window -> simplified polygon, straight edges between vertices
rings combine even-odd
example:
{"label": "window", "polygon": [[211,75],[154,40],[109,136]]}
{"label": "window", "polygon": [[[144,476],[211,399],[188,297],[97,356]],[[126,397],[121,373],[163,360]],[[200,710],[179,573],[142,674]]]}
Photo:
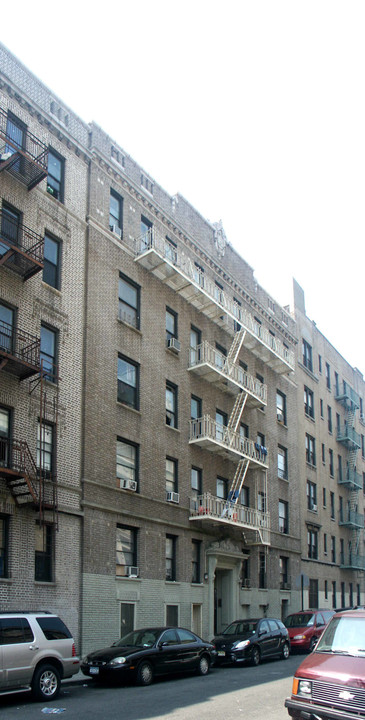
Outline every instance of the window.
{"label": "window", "polygon": [[327,549],[327,535],[325,532],[323,535],[323,549],[324,555],[327,555],[328,550]]}
{"label": "window", "polygon": [[135,604],[133,603],[121,602],[120,625],[120,637],[123,637],[130,632],[135,628]]}
{"label": "window", "polygon": [[140,181],[141,187],[144,187],[152,196],[153,192],[153,183],[147,176],[142,173],[141,173],[140,177]]}
{"label": "window", "polygon": [[260,552],[259,555],[259,588],[266,588],[266,555],[264,552]]}
{"label": "window", "polygon": [[324,488],[322,489],[323,503],[323,508],[326,508],[326,488]]}
{"label": "window", "polygon": [[249,427],[248,425],[244,423],[240,423],[239,430],[239,434],[241,438],[249,439]]}
{"label": "window", "polygon": [[226,500],[228,495],[228,482],[225,478],[217,477],[216,482],[216,491],[217,497]]}
{"label": "window", "polygon": [[53,238],[46,234],[44,240],[44,258],[43,277],[43,281],[56,289],[60,289],[60,268],[61,242]]}
{"label": "window", "polygon": [[200,360],[200,353],[201,335],[201,331],[191,325],[190,336],[190,365],[197,364]]}
{"label": "window", "polygon": [[194,280],[200,287],[204,287],[204,268],[197,263],[195,261],[193,268],[193,278]]}
{"label": "window", "polygon": [[289,563],[289,558],[285,556],[280,556],[279,559],[280,586],[281,589],[285,589],[288,587],[289,581],[289,575],[288,571]]}
{"label": "window", "polygon": [[[179,625],[179,609],[178,605],[166,604],[166,625],[169,626],[175,627]],[[168,642],[168,634],[165,633],[164,637],[164,641]],[[175,637],[172,644],[176,643]]]}
{"label": "window", "polygon": [[338,465],[338,482],[342,482],[343,475],[342,468],[342,456],[338,455],[337,459]]}
{"label": "window", "polygon": [[147,217],[141,216],[141,223],[140,227],[141,233],[141,251],[147,250],[152,247],[153,235],[153,226],[151,221],[146,218]]}
{"label": "window", "polygon": [[113,232],[120,237],[122,237],[123,223],[123,198],[111,189],[110,192],[109,219],[109,229]]}
{"label": "window", "polygon": [[54,536],[52,526],[46,524],[40,525],[37,523],[35,527],[35,581],[52,582],[53,578],[53,540]]}
{"label": "window", "polygon": [[329,581],[325,580],[324,585],[324,590],[325,600],[329,599],[328,598],[328,582]]}
{"label": "window", "polygon": [[176,552],[177,540],[176,536],[170,535],[166,535],[166,581],[176,581]]}
{"label": "window", "polygon": [[237,332],[241,329],[241,324],[237,321],[241,320],[241,303],[238,299],[234,297],[233,300],[233,313],[236,319],[234,321],[234,331]]}
{"label": "window", "polygon": [[7,352],[13,352],[14,337],[15,311],[11,308],[5,305],[0,304],[0,349],[4,350]]}
{"label": "window", "polygon": [[322,459],[322,463],[325,464],[325,445],[323,442],[321,446]]}
{"label": "window", "polygon": [[245,507],[249,507],[250,505],[249,491],[249,487],[245,486],[243,486],[241,490],[240,497],[240,504]]}
{"label": "window", "polygon": [[322,358],[320,354],[318,356],[318,366],[319,372],[321,375],[322,371]]}
{"label": "window", "polygon": [[[5,150],[6,153],[14,154],[19,149],[25,149],[26,143],[27,126],[18,118],[8,111],[6,131],[6,136],[11,142],[11,144],[6,143]],[[24,172],[24,157],[19,157],[11,166],[12,170],[20,173]]]}
{"label": "window", "polygon": [[258,491],[257,503],[257,507],[259,511],[264,513],[267,512],[266,494],[262,491]]}
{"label": "window", "polygon": [[311,346],[306,340],[302,339],[302,350],[303,364],[306,368],[312,372],[313,372],[312,353],[312,348]]}
{"label": "window", "polygon": [[8,467],[11,458],[10,447],[10,425],[11,417],[10,410],[4,407],[0,407],[0,467]]}
{"label": "window", "polygon": [[140,287],[129,279],[120,274],[119,281],[119,319],[138,329],[140,328]]}
{"label": "window", "polygon": [[325,370],[326,384],[328,389],[331,389],[330,369],[330,367],[329,363],[326,362],[325,366]]}
{"label": "window", "polygon": [[308,434],[306,434],[305,438],[306,458],[306,462],[311,465],[314,466],[316,465],[315,444],[315,439],[311,436]]}
{"label": "window", "polygon": [[0,577],[4,578],[8,576],[8,548],[9,526],[9,517],[5,515],[1,514],[0,517]]}
{"label": "window", "polygon": [[336,591],[336,581],[333,581],[332,584],[332,606],[334,610],[337,606]]}
{"label": "window", "polygon": [[339,519],[341,523],[343,520],[343,499],[341,495],[339,498]]}
{"label": "window", "polygon": [[192,542],[192,583],[201,583],[201,541],[193,539]]}
{"label": "window", "polygon": [[118,388],[117,397],[118,401],[135,409],[139,410],[139,366],[135,363],[119,355],[118,360],[118,374],[117,378],[118,382]]}
{"label": "window", "polygon": [[288,506],[288,502],[279,500],[278,512],[279,512],[279,532],[284,534],[288,534],[289,530]]}
{"label": "window", "polygon": [[287,480],[288,478],[288,470],[287,453],[287,449],[279,445],[278,448],[277,460],[278,468],[278,477]]}
{"label": "window", "polygon": [[137,529],[135,528],[122,525],[117,525],[116,532],[116,576],[128,576],[129,572],[128,568],[132,567],[136,568],[137,564]]}
{"label": "window", "polygon": [[178,412],[177,401],[177,387],[171,383],[167,382],[166,385],[165,399],[166,413],[166,425],[174,428],[178,428],[178,417],[177,410]]}
{"label": "window", "polygon": [[350,607],[353,607],[354,603],[353,598],[353,584],[351,581],[349,584],[349,603]]}
{"label": "window", "polygon": [[1,623],[2,645],[17,645],[20,643],[33,642],[34,638],[32,630],[27,619],[25,618],[18,618],[2,618]]}
{"label": "window", "polygon": [[171,308],[166,307],[166,345],[169,346],[172,339],[178,337],[178,317],[177,313],[170,309]]}
{"label": "window", "polygon": [[36,459],[37,467],[47,476],[51,475],[53,471],[54,459],[54,426],[51,424],[43,422],[42,425],[42,433],[41,430],[41,424],[38,422]]}
{"label": "window", "polygon": [[331,511],[330,509],[331,515],[331,519],[335,520],[335,497],[334,492],[330,492],[330,505]]}
{"label": "window", "polygon": [[330,406],[327,406],[328,422],[328,429],[329,433],[332,433],[332,410]]}
{"label": "window", "polygon": [[314,419],[314,393],[306,386],[304,386],[304,404],[305,414],[310,417]]}
{"label": "window", "polygon": [[175,459],[166,457],[165,482],[166,492],[178,492],[178,461]]}
{"label": "window", "polygon": [[0,242],[0,256],[7,252],[9,248],[9,245],[18,245],[22,219],[22,214],[13,208],[6,205],[3,201],[1,215],[1,237],[5,239],[8,242],[5,244]]}
{"label": "window", "polygon": [[177,247],[176,243],[166,236],[165,241],[165,258],[174,264],[178,263],[177,262]]}
{"label": "window", "polygon": [[223,369],[225,365],[227,353],[226,348],[217,343],[215,345],[216,352],[215,353],[215,363],[216,367],[222,370],[224,370]]}
{"label": "window", "polygon": [[337,372],[335,370],[334,376],[335,374],[335,388],[336,396],[340,395],[339,394],[339,376]]}
{"label": "window", "polygon": [[50,328],[42,324],[41,326],[40,339],[40,358],[42,362],[43,373],[45,378],[51,382],[57,382],[57,361],[58,331]]}
{"label": "window", "polygon": [[63,203],[64,201],[64,158],[53,150],[49,149],[48,156],[48,167],[47,188],[47,192],[53,196],[56,199]]}
{"label": "window", "polygon": [[310,510],[317,511],[317,488],[316,484],[311,481],[307,480],[307,486],[306,484],[307,494],[307,508]]}
{"label": "window", "polygon": [[282,391],[277,390],[276,395],[276,404],[277,418],[278,422],[282,423],[286,426],[286,395],[281,392]]}
{"label": "window", "polygon": [[320,414],[321,418],[324,418],[324,408],[323,399],[320,399]]}
{"label": "window", "polygon": [[334,477],[334,465],[333,454],[333,450],[331,449],[329,449],[329,468],[330,476],[333,477]]}
{"label": "window", "polygon": [[202,491],[202,471],[200,468],[192,467],[191,470],[191,494],[193,509],[198,510],[198,499],[200,495],[201,497]]}
{"label": "window", "polygon": [[221,411],[217,410],[216,411],[216,416],[215,420],[216,424],[216,440],[222,442],[224,439],[224,430],[227,425],[227,414]]}
{"label": "window", "polygon": [[335,563],[336,561],[336,540],[335,536],[331,536],[331,562]]}
{"label": "window", "polygon": [[216,301],[220,304],[223,304],[224,300],[223,286],[215,280],[214,287],[214,297]]}
{"label": "window", "polygon": [[308,554],[308,558],[313,559],[318,559],[318,530],[315,528],[309,528],[308,526],[307,532]]}
{"label": "window", "polygon": [[191,418],[192,420],[196,420],[202,417],[202,401],[201,399],[197,397],[192,395],[191,398]]}
{"label": "window", "polygon": [[116,464],[116,477],[121,480],[126,481],[120,485],[133,490],[138,484],[138,471],[139,451],[139,447],[133,443],[121,439],[117,439]]}

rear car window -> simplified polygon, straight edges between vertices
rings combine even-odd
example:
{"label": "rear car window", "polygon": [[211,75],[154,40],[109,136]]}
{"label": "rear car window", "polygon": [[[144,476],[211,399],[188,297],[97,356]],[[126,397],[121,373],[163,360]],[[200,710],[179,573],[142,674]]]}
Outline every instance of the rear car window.
{"label": "rear car window", "polygon": [[21,643],[32,642],[34,639],[33,633],[28,621],[24,618],[4,618],[0,620],[0,641],[1,645],[19,644]]}
{"label": "rear car window", "polygon": [[61,619],[57,617],[42,617],[44,616],[36,618],[47,640],[60,640],[72,637],[71,633]]}

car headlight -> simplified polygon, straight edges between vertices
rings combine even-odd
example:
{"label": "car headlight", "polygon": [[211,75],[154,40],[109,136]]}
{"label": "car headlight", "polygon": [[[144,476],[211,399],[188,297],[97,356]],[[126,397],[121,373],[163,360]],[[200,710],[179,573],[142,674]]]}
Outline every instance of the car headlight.
{"label": "car headlight", "polygon": [[244,640],[246,641],[239,641],[235,643],[232,647],[232,649],[237,650],[241,650],[250,645],[250,641],[248,640]]}
{"label": "car headlight", "polygon": [[293,683],[293,689],[292,691],[293,695],[298,695],[304,697],[311,697],[312,693],[312,682],[308,680],[301,680],[297,678],[294,678]]}
{"label": "car headlight", "polygon": [[306,636],[302,634],[294,636],[293,640],[305,640],[306,638]]}
{"label": "car headlight", "polygon": [[123,656],[119,656],[121,657],[116,657],[111,660],[110,659],[109,665],[113,666],[114,665],[121,665],[125,663],[126,662],[126,658]]}

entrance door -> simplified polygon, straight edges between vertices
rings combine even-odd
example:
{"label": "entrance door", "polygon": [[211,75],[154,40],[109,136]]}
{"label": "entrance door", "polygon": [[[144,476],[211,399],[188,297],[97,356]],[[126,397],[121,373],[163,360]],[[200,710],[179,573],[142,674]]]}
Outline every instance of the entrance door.
{"label": "entrance door", "polygon": [[202,605],[200,604],[193,604],[192,607],[192,631],[201,637],[202,633]]}
{"label": "entrance door", "polygon": [[235,619],[233,616],[232,600],[233,596],[233,571],[228,569],[221,569],[217,568],[215,572],[214,605],[215,603],[214,622],[214,630],[215,634],[219,634],[227,625]]}

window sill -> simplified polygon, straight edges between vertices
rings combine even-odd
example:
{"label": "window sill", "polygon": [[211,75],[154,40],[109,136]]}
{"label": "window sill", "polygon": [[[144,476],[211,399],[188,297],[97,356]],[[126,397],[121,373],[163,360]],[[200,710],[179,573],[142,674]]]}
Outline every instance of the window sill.
{"label": "window sill", "polygon": [[173,580],[166,580],[165,578],[165,584],[168,585],[174,585],[174,586],[182,584],[179,582],[181,581]]}
{"label": "window sill", "polygon": [[117,317],[117,320],[119,324],[124,326],[133,331],[138,335],[142,336],[142,331],[138,328],[124,320],[119,317]]}
{"label": "window sill", "polygon": [[56,297],[62,297],[62,293],[61,290],[58,289],[47,283],[43,280],[41,281],[41,285],[49,291],[53,293]]}
{"label": "window sill", "polygon": [[55,581],[49,581],[43,580],[45,581],[38,580],[34,580],[34,584],[38,586],[49,586],[56,587],[57,585]]}
{"label": "window sill", "polygon": [[309,414],[305,412],[305,418],[311,422],[315,424],[315,418],[310,415]]}
{"label": "window sill", "polygon": [[277,419],[277,424],[284,428],[286,430],[288,429],[288,425],[284,422]]}
{"label": "window sill", "polygon": [[317,470],[317,466],[312,464],[308,462],[306,462],[306,464],[307,468],[311,469],[315,471]]}
{"label": "window sill", "polygon": [[128,410],[139,415],[141,415],[141,411],[138,409],[134,408],[129,405],[128,405],[117,399],[117,404],[118,406]]}
{"label": "window sill", "polygon": [[116,575],[115,578],[115,579],[118,583],[119,581],[136,582],[141,582],[142,580],[142,578],[141,577],[137,577],[121,576]]}

